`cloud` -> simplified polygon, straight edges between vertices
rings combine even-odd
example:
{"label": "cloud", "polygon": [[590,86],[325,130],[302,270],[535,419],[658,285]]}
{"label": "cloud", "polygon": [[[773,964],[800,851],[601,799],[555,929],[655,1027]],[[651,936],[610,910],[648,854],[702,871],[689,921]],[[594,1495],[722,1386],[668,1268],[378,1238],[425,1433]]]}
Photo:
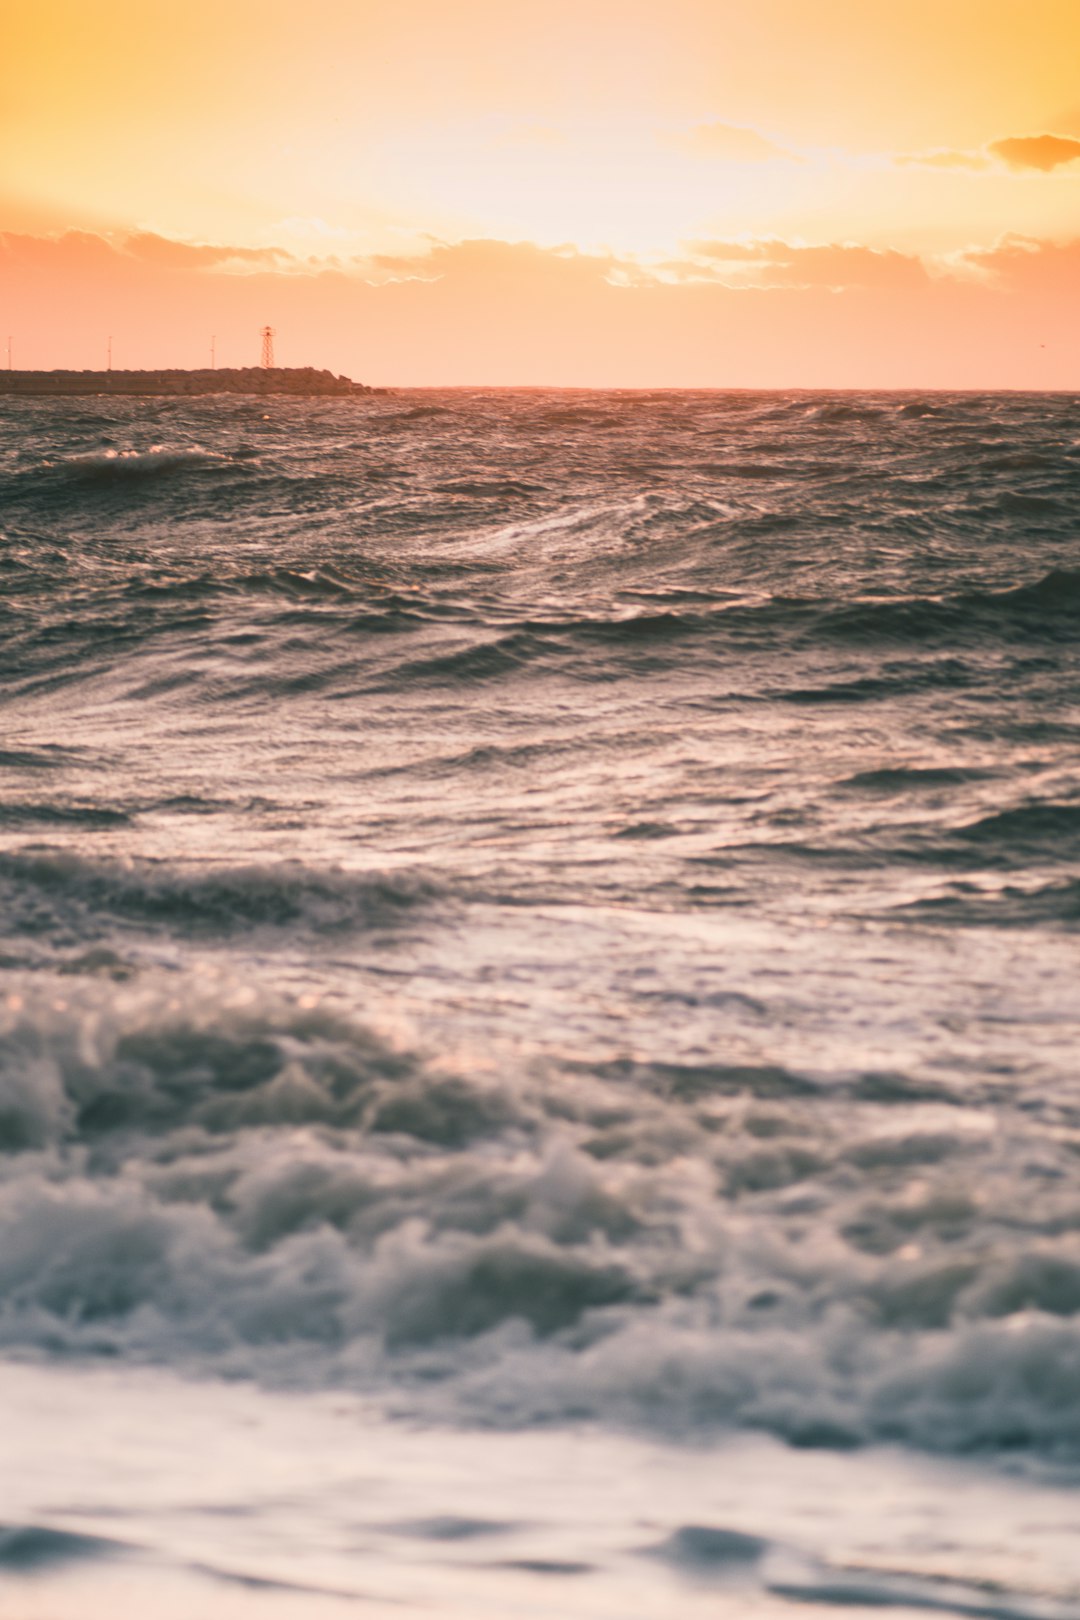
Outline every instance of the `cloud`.
{"label": "cloud", "polygon": [[899,166],[976,171],[986,170],[994,160],[1014,170],[1047,172],[1080,159],[1080,139],[1052,134],[1043,134],[1035,136],[1002,138],[989,143],[984,150],[963,150],[941,149],[918,153],[897,154],[893,162]]}
{"label": "cloud", "polygon": [[284,268],[294,257],[285,250],[277,247],[257,248],[191,243],[166,238],[151,232],[138,232],[123,238],[123,250],[136,257],[169,268],[181,270],[220,270],[226,268],[271,269]]}
{"label": "cloud", "polygon": [[69,268],[88,273],[118,269],[133,261],[167,270],[186,272],[287,271],[300,265],[287,250],[277,247],[255,248],[227,245],[195,244],[147,232],[109,235],[79,231],[68,231],[55,236],[36,236],[18,233],[0,233],[0,246],[7,258],[48,268]]}
{"label": "cloud", "polygon": [[408,256],[378,255],[355,263],[362,274],[369,268],[375,279],[413,281],[467,280],[495,285],[516,284],[527,285],[560,270],[563,275],[603,282],[622,268],[638,268],[608,255],[585,254],[568,245],[548,249],[529,242],[509,242],[485,238],[467,239],[456,243],[434,242],[426,253]]}
{"label": "cloud", "polygon": [[1031,278],[1035,257],[1043,267],[1074,262],[1075,249],[1011,236],[990,247],[970,250],[930,269],[917,255],[854,243],[792,244],[776,238],[695,241],[687,245],[685,257],[659,262],[579,250],[571,244],[544,247],[532,242],[480,238],[451,242],[431,239],[425,251],[409,254],[340,257],[333,255],[299,257],[280,247],[253,248],[181,242],[148,232],[113,237],[73,231],[53,238],[0,232],[0,254],[8,263],[49,275],[70,274],[98,282],[127,283],[141,271],[217,284],[255,281],[278,284],[336,280],[379,287],[438,284],[451,289],[468,289],[496,302],[511,297],[526,305],[530,299],[545,300],[575,290],[584,296],[605,288],[651,290],[707,285],[734,292],[791,290],[905,292],[947,279]]}
{"label": "cloud", "polygon": [[900,289],[922,285],[930,278],[920,258],[890,249],[880,250],[857,244],[791,245],[774,239],[754,242],[700,242],[693,245],[692,252],[716,265],[719,278],[729,284],[766,288],[824,288],[835,292],[856,288]]}
{"label": "cloud", "polygon": [[494,296],[505,286],[546,288],[557,279],[565,284],[646,288],[707,282],[738,290],[816,289],[839,292],[854,289],[898,290],[919,287],[930,279],[922,261],[916,256],[854,244],[793,245],[776,239],[696,242],[690,245],[688,258],[652,264],[610,255],[582,253],[570,245],[546,249],[527,242],[513,243],[482,239],[435,244],[424,254],[411,257],[380,256],[370,261],[372,279],[421,281],[450,280],[489,286]]}
{"label": "cloud", "polygon": [[920,153],[897,155],[894,160],[897,165],[931,168],[976,171],[988,168],[988,159],[982,152],[943,149]]}
{"label": "cloud", "polygon": [[675,144],[682,150],[697,156],[735,162],[758,162],[778,160],[797,161],[793,155],[753,129],[714,122],[700,125],[676,138]]}
{"label": "cloud", "polygon": [[1004,138],[990,143],[988,150],[1012,169],[1028,169],[1047,172],[1080,159],[1080,140],[1051,134],[1042,134],[1037,136]]}
{"label": "cloud", "polygon": [[96,268],[105,268],[116,262],[117,251],[113,242],[100,234],[78,231],[67,231],[58,236],[40,236],[26,233],[0,232],[0,251],[11,264],[44,270],[54,267],[71,268],[89,273]]}
{"label": "cloud", "polygon": [[1009,234],[991,248],[968,250],[960,262],[1004,290],[1030,292],[1042,295],[1059,296],[1075,304],[1080,286],[1080,238],[1062,243],[1057,243]]}

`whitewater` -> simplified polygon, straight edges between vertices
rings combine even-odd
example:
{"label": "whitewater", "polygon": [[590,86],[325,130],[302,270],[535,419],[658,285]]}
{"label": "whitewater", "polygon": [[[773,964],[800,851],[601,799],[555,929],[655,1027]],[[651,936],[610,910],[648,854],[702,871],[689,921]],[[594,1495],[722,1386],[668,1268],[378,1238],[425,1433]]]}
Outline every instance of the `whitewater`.
{"label": "whitewater", "polygon": [[0,1393],[0,1620],[104,1615],[562,1617],[926,1613],[1079,1620],[1080,1472],[1080,395],[449,391],[328,399],[0,400]]}

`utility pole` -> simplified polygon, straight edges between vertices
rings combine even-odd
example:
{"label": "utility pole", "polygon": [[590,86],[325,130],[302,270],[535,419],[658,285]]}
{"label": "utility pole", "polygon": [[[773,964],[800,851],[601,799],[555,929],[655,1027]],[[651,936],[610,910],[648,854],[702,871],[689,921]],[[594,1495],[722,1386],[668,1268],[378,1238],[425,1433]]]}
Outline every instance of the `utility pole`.
{"label": "utility pole", "polygon": [[261,350],[261,368],[266,369],[275,369],[273,341],[275,333],[271,326],[265,325],[261,330],[262,345]]}

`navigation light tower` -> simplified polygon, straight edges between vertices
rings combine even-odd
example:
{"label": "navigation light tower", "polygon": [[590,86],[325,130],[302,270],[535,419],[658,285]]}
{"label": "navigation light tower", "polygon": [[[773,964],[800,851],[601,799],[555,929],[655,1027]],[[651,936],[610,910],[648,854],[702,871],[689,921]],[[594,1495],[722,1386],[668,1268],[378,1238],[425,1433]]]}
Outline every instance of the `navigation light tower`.
{"label": "navigation light tower", "polygon": [[273,344],[274,330],[271,326],[265,325],[261,331],[262,346],[261,351],[261,368],[266,369],[274,369],[275,365]]}

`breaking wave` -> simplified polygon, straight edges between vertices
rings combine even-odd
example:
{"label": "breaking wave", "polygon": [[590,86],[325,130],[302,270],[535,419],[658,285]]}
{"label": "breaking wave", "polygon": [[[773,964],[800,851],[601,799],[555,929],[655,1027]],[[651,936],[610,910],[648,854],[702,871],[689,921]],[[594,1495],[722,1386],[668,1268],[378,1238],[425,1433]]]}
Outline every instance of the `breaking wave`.
{"label": "breaking wave", "polygon": [[[1054,1140],[1032,1126],[1024,1139],[1006,1138],[964,1098],[913,1105],[894,1084],[889,1127],[877,1115],[889,1087],[860,1084],[844,1095],[794,1074],[617,1066],[517,1075],[477,1074],[344,1015],[323,997],[276,1003],[210,969],[172,986],[167,980],[24,982],[0,1009],[0,1342],[12,1349],[130,1357],[317,1387],[334,1383],[394,1397],[430,1419],[521,1425],[584,1417],[687,1436],[730,1427],[762,1429],[800,1445],[851,1446],[885,1438],[945,1452],[1025,1447],[1066,1457],[1080,1450],[1080,1300],[1074,1212],[1065,1187],[1031,1209],[1023,1165]],[[978,1237],[981,1206],[993,1208],[996,1236]]]}
{"label": "breaking wave", "polygon": [[59,471],[69,478],[82,482],[124,479],[150,479],[223,464],[225,458],[200,446],[169,446],[156,443],[145,450],[109,448],[94,452],[75,453],[57,462],[47,459],[42,464],[43,469]]}
{"label": "breaking wave", "polygon": [[[0,856],[0,882],[9,933],[35,936],[72,933],[81,938],[95,937],[119,922],[197,937],[225,936],[255,929],[296,929],[329,935],[355,928],[387,928],[406,919],[412,910],[438,900],[443,892],[434,880],[418,873],[360,874],[308,868],[296,861],[263,866],[184,866],[162,860],[96,861],[67,851],[46,849]],[[111,825],[125,821],[117,812],[90,811],[70,819]]]}

